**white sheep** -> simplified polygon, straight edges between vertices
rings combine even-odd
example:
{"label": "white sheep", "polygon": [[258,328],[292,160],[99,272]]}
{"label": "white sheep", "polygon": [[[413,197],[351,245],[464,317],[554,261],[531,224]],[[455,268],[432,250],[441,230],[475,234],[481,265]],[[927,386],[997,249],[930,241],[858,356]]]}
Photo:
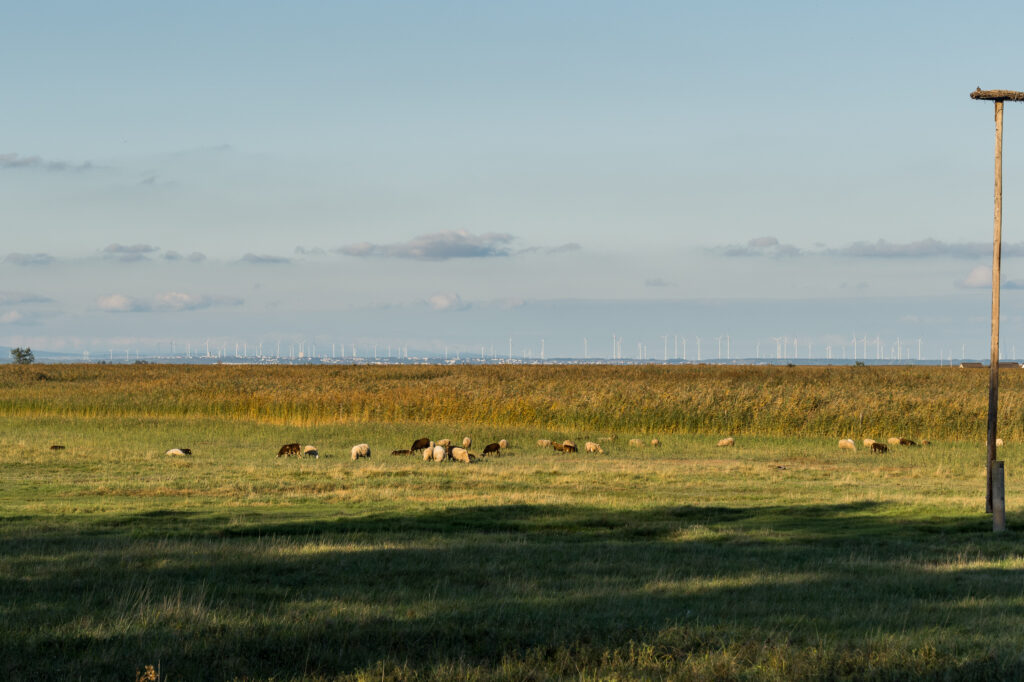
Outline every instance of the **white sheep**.
{"label": "white sheep", "polygon": [[866,448],[870,448],[877,442],[870,438],[865,438],[862,442],[864,447]]}
{"label": "white sheep", "polygon": [[437,441],[436,445],[446,447],[451,445],[451,440],[449,439],[443,439],[438,441]]}
{"label": "white sheep", "polygon": [[508,442],[505,438],[498,440],[499,448],[503,450],[508,448]]}
{"label": "white sheep", "polygon": [[718,441],[717,446],[720,447],[727,447],[732,446],[736,443],[733,437],[727,437]]}
{"label": "white sheep", "polygon": [[855,451],[856,447],[854,441],[851,439],[840,439],[838,443],[839,449],[843,449],[848,450]]}
{"label": "white sheep", "polygon": [[995,442],[996,446],[998,447],[1002,447],[1004,443],[1002,438],[997,438]]}
{"label": "white sheep", "polygon": [[165,455],[174,456],[185,456],[186,454],[182,449],[178,448],[173,448],[167,451],[166,451]]}
{"label": "white sheep", "polygon": [[661,445],[661,441],[656,438],[651,440],[651,445],[655,447],[660,447]]}
{"label": "white sheep", "polygon": [[536,442],[538,446],[544,448],[548,448],[552,446],[552,441],[548,439],[540,439]]}
{"label": "white sheep", "polygon": [[446,448],[442,445],[437,445],[433,448],[432,455],[433,461],[438,462],[442,461],[446,459]]}
{"label": "white sheep", "polygon": [[896,445],[900,445],[900,438],[898,437],[889,437],[887,440],[888,444],[896,446]]}
{"label": "white sheep", "polygon": [[472,441],[471,437],[467,436],[463,438],[462,444],[463,448],[467,449],[468,450],[471,446]]}
{"label": "white sheep", "polygon": [[360,458],[371,458],[371,450],[369,445],[365,443],[352,446],[351,453],[351,459],[356,460]]}
{"label": "white sheep", "polygon": [[585,451],[588,453],[593,453],[604,454],[604,451],[601,446],[597,443],[589,441],[585,443]]}
{"label": "white sheep", "polygon": [[451,451],[451,456],[453,460],[466,463],[469,463],[472,459],[470,454],[466,448],[458,447],[453,447]]}
{"label": "white sheep", "polygon": [[303,449],[303,456],[306,456],[315,458],[319,457],[318,451],[316,447],[311,445],[306,445]]}
{"label": "white sheep", "polygon": [[629,440],[629,443],[628,443],[630,447],[643,447],[644,443],[640,439],[634,438]]}

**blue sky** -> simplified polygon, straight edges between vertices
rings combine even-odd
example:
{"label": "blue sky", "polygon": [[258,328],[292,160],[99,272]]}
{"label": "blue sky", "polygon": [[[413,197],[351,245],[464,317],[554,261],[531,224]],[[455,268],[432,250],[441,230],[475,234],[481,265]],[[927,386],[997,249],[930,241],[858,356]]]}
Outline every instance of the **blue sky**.
{"label": "blue sky", "polygon": [[[663,347],[663,335],[732,336],[735,353],[750,354],[773,337],[802,338],[822,350],[852,336],[924,338],[926,356],[969,345],[968,355],[985,355],[992,209],[992,106],[967,98],[974,87],[1024,89],[1015,37],[1024,9],[1012,3],[631,3],[590,1],[547,3],[411,2],[25,3],[0,7],[3,107],[0,111],[0,221],[0,343],[74,352],[205,342],[359,343],[470,351],[515,340],[522,350],[546,341],[547,355],[582,355],[582,338],[620,336],[626,349]],[[1008,105],[1005,142],[1004,347],[1024,338],[1017,287],[1024,288],[1024,240],[1016,207],[1024,191],[1024,106]]]}

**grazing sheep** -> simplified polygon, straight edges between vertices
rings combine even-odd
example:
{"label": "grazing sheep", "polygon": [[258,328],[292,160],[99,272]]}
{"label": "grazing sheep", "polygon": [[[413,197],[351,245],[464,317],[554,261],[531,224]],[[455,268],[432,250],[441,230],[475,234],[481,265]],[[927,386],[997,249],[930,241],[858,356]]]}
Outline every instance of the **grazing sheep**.
{"label": "grazing sheep", "polygon": [[503,450],[508,448],[508,442],[507,440],[503,438],[498,441],[499,447]]}
{"label": "grazing sheep", "polygon": [[178,448],[173,448],[165,452],[166,455],[177,456],[184,456],[191,453],[187,453],[183,450]]}
{"label": "grazing sheep", "polygon": [[566,447],[561,443],[556,441],[551,443],[551,447],[556,451],[561,452],[566,452]]}
{"label": "grazing sheep", "polygon": [[438,445],[446,447],[451,446],[451,440],[449,439],[443,439],[436,442],[435,445]]}
{"label": "grazing sheep", "polygon": [[423,461],[427,461],[428,462],[433,460],[433,447],[428,448],[424,448],[422,456]]}
{"label": "grazing sheep", "polygon": [[844,449],[854,451],[856,450],[855,444],[852,439],[840,439],[838,443],[839,449]]}
{"label": "grazing sheep", "polygon": [[552,445],[552,441],[548,439],[540,439],[536,442],[538,446],[544,448],[549,447]]}
{"label": "grazing sheep", "polygon": [[630,447],[643,447],[644,443],[639,439],[633,438],[635,439],[630,439],[628,443]]}
{"label": "grazing sheep", "polygon": [[882,452],[880,453],[888,452],[888,448],[887,445],[879,442],[872,442],[870,448],[872,452]]}
{"label": "grazing sheep", "polygon": [[410,452],[414,452],[426,449],[426,448],[431,447],[432,449],[432,443],[429,438],[422,438],[416,439],[410,448]]}
{"label": "grazing sheep", "polygon": [[899,445],[900,443],[900,438],[896,437],[889,437],[886,442],[890,445]]}
{"label": "grazing sheep", "polygon": [[66,449],[64,445],[60,445],[54,444],[56,445],[51,445],[49,449],[52,451],[57,451]]}
{"label": "grazing sheep", "polygon": [[997,438],[995,442],[996,446],[998,447],[1002,447],[1004,443],[1002,438]]}
{"label": "grazing sheep", "polygon": [[458,447],[453,447],[451,451],[451,457],[453,460],[465,463],[469,463],[472,461],[472,457],[466,448]]}
{"label": "grazing sheep", "polygon": [[277,455],[278,457],[285,456],[289,456],[293,454],[298,455],[301,451],[299,443],[289,443],[281,446]]}
{"label": "grazing sheep", "polygon": [[904,446],[917,446],[918,444],[914,441],[910,439],[900,437],[899,440],[899,445]]}
{"label": "grazing sheep", "polygon": [[465,438],[464,436],[462,443],[462,447],[468,450],[471,446],[472,441],[471,437],[467,436]]}
{"label": "grazing sheep", "polygon": [[661,441],[656,438],[651,440],[651,445],[655,447],[660,447],[661,445]]}
{"label": "grazing sheep", "polygon": [[410,455],[412,451],[408,450],[393,450],[390,455]]}
{"label": "grazing sheep", "polygon": [[492,453],[498,453],[500,450],[500,444],[496,442],[488,444],[484,448],[482,454],[484,455]]}
{"label": "grazing sheep", "polygon": [[873,441],[875,440],[869,438],[865,438],[863,441],[863,446],[866,448],[870,448],[874,445],[876,441]]}
{"label": "grazing sheep", "polygon": [[371,458],[371,450],[369,445],[365,443],[352,446],[351,453],[351,458],[353,461],[361,458]]}
{"label": "grazing sheep", "polygon": [[569,440],[565,440],[562,444],[564,449],[563,452],[578,453],[578,449],[575,443]]}
{"label": "grazing sheep", "polygon": [[919,444],[922,446],[930,446],[931,444],[930,440],[921,440],[923,441]]}
{"label": "grazing sheep", "polygon": [[432,451],[432,457],[433,461],[438,462],[444,461],[448,455],[448,450],[442,445],[435,445]]}
{"label": "grazing sheep", "polygon": [[732,446],[736,443],[733,437],[727,437],[718,441],[717,446],[720,447],[727,447]]}
{"label": "grazing sheep", "polygon": [[311,445],[306,445],[303,449],[302,454],[309,457],[318,458],[319,456],[318,451],[316,447]]}
{"label": "grazing sheep", "polygon": [[604,454],[603,448],[597,443],[589,441],[585,443],[585,452],[590,453]]}

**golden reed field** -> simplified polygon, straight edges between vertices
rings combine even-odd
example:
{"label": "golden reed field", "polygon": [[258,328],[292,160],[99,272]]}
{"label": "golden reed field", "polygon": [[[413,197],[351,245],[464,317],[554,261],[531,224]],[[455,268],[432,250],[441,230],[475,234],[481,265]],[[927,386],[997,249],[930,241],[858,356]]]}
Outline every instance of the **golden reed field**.
{"label": "golden reed field", "polygon": [[[0,414],[7,416],[98,417],[213,417],[229,421],[298,426],[368,423],[463,424],[583,431],[831,437],[897,434],[916,439],[971,441],[984,439],[988,373],[984,370],[935,367],[628,366],[234,366],[96,365],[12,365],[0,367]],[[1024,438],[1024,371],[1004,370],[1001,376],[1000,435],[1008,441]]]}

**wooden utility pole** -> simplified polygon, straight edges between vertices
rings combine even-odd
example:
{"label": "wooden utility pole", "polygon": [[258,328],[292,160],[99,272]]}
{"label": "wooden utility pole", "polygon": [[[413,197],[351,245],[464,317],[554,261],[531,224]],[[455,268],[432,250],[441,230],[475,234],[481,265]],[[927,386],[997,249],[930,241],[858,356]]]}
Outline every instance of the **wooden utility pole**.
{"label": "wooden utility pole", "polygon": [[[1001,532],[1005,530],[1004,470],[1003,463],[996,460],[997,417],[998,413],[999,351],[999,309],[1002,213],[1002,151],[1003,107],[1004,101],[1024,101],[1024,93],[1004,90],[983,91],[979,88],[970,94],[972,99],[994,101],[996,138],[995,145],[994,234],[993,238],[992,295],[989,400],[987,427],[987,467],[986,512],[993,513],[993,532]],[[998,499],[993,499],[994,491]]]}

